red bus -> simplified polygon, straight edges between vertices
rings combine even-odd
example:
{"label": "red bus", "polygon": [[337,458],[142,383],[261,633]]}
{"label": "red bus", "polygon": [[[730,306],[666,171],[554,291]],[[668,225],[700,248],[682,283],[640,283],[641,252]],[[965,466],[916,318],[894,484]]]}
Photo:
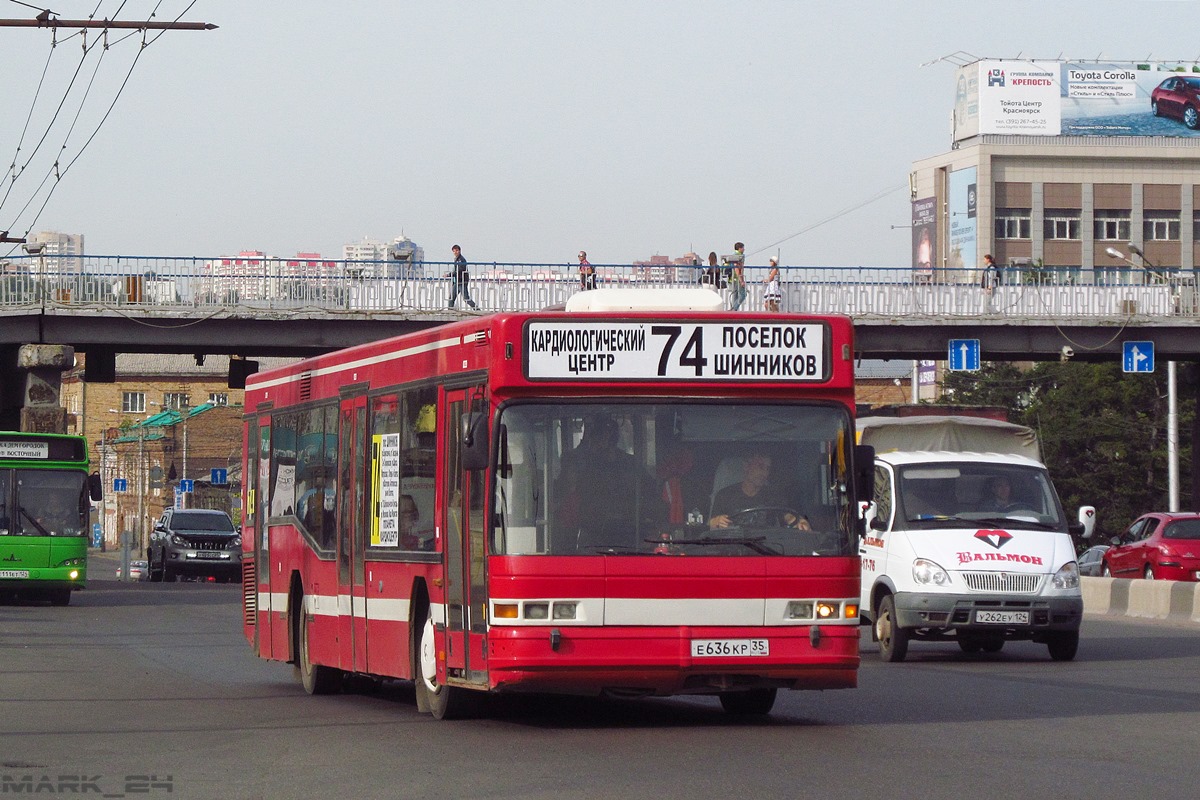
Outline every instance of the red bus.
{"label": "red bus", "polygon": [[252,376],[246,384],[243,565],[244,633],[260,657],[293,663],[309,693],[335,692],[347,674],[414,680],[419,710],[440,718],[467,715],[487,692],[535,692],[622,696],[715,694],[730,713],[766,714],[780,689],[851,689],[857,682],[860,572],[856,491],[872,468],[869,448],[854,447],[852,323],[846,317],[700,311],[694,299],[717,297],[706,289],[675,290],[673,310],[629,310],[618,289],[586,291],[588,309],[487,315],[332,353]]}

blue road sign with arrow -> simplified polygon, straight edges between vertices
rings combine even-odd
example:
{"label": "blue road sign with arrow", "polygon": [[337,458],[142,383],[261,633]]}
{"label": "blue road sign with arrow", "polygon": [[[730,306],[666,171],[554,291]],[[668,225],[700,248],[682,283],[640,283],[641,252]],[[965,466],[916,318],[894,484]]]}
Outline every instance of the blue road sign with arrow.
{"label": "blue road sign with arrow", "polygon": [[1153,373],[1155,368],[1154,362],[1155,360],[1154,345],[1153,341],[1128,341],[1123,343],[1123,373]]}
{"label": "blue road sign with arrow", "polygon": [[954,371],[980,371],[981,355],[980,339],[956,339],[949,341],[948,356],[949,370]]}

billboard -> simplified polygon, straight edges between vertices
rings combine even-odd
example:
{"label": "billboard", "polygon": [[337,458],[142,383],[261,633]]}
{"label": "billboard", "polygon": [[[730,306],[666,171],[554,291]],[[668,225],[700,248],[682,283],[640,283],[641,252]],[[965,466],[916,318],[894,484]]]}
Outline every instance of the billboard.
{"label": "billboard", "polygon": [[927,278],[932,276],[937,250],[937,237],[936,198],[931,197],[912,200],[912,265],[915,274]]}
{"label": "billboard", "polygon": [[972,167],[950,172],[948,186],[950,219],[949,224],[949,251],[946,265],[952,278],[961,280],[964,276],[963,270],[973,270],[976,266],[977,241],[978,237],[976,207],[977,189],[977,168]]}
{"label": "billboard", "polygon": [[1160,63],[985,60],[958,68],[952,137],[957,141],[980,134],[1062,136],[1200,136],[1200,63]]}

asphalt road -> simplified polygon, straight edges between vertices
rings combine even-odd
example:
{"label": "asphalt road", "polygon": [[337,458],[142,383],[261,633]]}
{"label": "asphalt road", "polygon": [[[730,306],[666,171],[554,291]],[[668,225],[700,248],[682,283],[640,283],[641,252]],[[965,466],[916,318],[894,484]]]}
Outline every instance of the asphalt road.
{"label": "asphalt road", "polygon": [[110,553],[94,562],[91,583],[66,609],[37,604],[0,606],[0,798],[25,794],[181,798],[762,798],[1123,798],[1196,796],[1194,765],[1200,738],[1200,628],[1088,617],[1077,661],[1052,663],[1043,646],[1011,642],[999,655],[964,656],[955,646],[914,644],[905,664],[882,665],[864,629],[859,690],[820,693],[784,693],[770,718],[748,722],[729,718],[710,697],[619,701],[567,698],[502,698],[483,719],[443,723],[416,712],[411,685],[400,683],[333,696],[307,697],[293,678],[291,666],[256,660],[241,634],[239,586],[223,584],[128,584],[109,580]]}

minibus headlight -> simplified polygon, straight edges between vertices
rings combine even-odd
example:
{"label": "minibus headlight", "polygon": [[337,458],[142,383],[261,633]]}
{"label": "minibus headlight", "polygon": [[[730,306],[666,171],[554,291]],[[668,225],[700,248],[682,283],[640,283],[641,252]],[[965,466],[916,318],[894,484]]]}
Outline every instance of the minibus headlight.
{"label": "minibus headlight", "polygon": [[1069,562],[1059,569],[1052,578],[1052,583],[1055,588],[1062,589],[1071,589],[1078,588],[1080,584],[1079,578],[1079,574],[1076,562]]}
{"label": "minibus headlight", "polygon": [[918,558],[913,563],[912,573],[915,582],[922,585],[944,586],[950,584],[950,578],[947,572],[938,564],[928,559]]}

